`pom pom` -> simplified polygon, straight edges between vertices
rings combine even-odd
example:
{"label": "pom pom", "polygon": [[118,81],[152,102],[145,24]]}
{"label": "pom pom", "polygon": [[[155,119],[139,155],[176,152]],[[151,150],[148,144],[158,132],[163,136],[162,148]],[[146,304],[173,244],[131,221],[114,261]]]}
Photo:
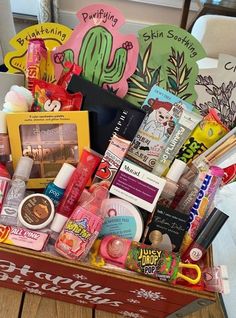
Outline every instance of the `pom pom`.
{"label": "pom pom", "polygon": [[27,89],[21,86],[13,85],[8,93],[6,94],[5,98],[5,102],[3,105],[3,111],[8,112],[27,112],[30,110],[34,100],[31,92]]}
{"label": "pom pom", "polygon": [[13,91],[10,91],[6,94],[5,98],[5,102],[3,105],[3,111],[8,112],[27,112],[28,110],[28,105],[26,101],[25,97]]}
{"label": "pom pom", "polygon": [[28,110],[30,110],[32,105],[34,101],[34,98],[32,94],[29,90],[22,86],[13,85],[10,90],[16,92],[21,95],[24,96],[28,106]]}

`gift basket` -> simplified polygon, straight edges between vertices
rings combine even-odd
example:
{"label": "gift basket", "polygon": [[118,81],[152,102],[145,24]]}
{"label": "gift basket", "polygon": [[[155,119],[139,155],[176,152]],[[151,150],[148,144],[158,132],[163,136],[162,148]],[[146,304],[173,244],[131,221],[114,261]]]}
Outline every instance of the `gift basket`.
{"label": "gift basket", "polygon": [[[73,31],[62,25],[53,23],[38,24],[21,31],[10,43],[15,50],[6,55],[5,63],[11,75],[22,73],[25,77],[25,86],[12,85],[9,89],[0,116],[1,141],[0,156],[0,250],[1,286],[21,290],[131,317],[181,317],[215,301],[218,293],[229,292],[227,270],[224,265],[213,265],[210,245],[229,216],[214,206],[214,197],[221,187],[235,179],[235,165],[223,169],[217,164],[220,158],[235,146],[235,103],[229,100],[236,85],[231,79],[227,85],[217,86],[210,76],[198,74],[197,61],[205,56],[204,48],[187,32],[173,25],[154,25],[139,31],[138,38],[133,34],[122,34],[119,29],[126,20],[117,9],[104,4],[94,4],[81,9],[77,14],[80,22]],[[212,97],[199,102],[201,94],[200,85]]]}

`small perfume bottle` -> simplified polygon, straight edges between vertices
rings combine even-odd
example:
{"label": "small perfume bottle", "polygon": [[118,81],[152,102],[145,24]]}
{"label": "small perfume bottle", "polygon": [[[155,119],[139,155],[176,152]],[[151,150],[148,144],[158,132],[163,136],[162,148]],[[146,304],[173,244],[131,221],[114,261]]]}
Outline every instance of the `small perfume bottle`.
{"label": "small perfume bottle", "polygon": [[64,163],[61,168],[53,182],[49,183],[47,187],[45,189],[44,194],[48,196],[53,202],[54,206],[56,207],[61,199],[67,186],[72,175],[76,168],[72,165],[67,163]]}
{"label": "small perfume bottle", "polygon": [[20,204],[24,197],[26,188],[26,182],[28,181],[31,171],[33,164],[33,160],[28,157],[21,157],[18,163],[14,173],[12,179],[9,190],[5,199],[3,203],[3,206],[0,217],[0,223],[7,225],[17,225],[17,220],[18,208]]}

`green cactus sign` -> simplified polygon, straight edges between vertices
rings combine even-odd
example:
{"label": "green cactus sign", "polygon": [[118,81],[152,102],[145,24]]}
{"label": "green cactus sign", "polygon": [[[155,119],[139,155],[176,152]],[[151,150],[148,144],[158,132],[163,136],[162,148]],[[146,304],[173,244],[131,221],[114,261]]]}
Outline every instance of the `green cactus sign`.
{"label": "green cactus sign", "polygon": [[55,66],[55,73],[58,79],[63,69],[65,70],[67,61],[78,64],[83,69],[82,74],[86,79],[102,87],[111,91],[121,97],[125,96],[128,90],[128,79],[135,71],[137,63],[138,53],[138,41],[135,35],[125,35],[120,33],[119,29],[125,20],[122,14],[116,9],[110,6],[103,4],[94,4],[81,9],[77,14],[80,22],[73,32],[69,40],[63,45],[56,49],[53,53],[53,59]]}
{"label": "green cactus sign", "polygon": [[197,97],[194,87],[198,73],[198,67],[196,62],[207,55],[200,43],[189,33],[185,30],[173,25],[160,25],[162,24],[148,27],[139,31],[139,40],[140,48],[136,71],[129,79],[129,88],[126,99],[137,106],[141,107],[149,92],[154,85],[157,85],[186,101],[193,104]]}

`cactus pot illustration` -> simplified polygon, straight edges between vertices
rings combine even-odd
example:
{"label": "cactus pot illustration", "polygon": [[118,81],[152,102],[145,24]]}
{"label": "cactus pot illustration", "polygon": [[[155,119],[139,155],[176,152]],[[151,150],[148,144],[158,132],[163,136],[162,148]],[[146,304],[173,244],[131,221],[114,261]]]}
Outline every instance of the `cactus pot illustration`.
{"label": "cactus pot illustration", "polygon": [[92,82],[102,87],[105,83],[110,84],[115,83],[120,81],[124,73],[127,61],[128,50],[133,49],[132,43],[127,41],[119,49],[118,47],[114,53],[113,59],[111,62],[111,55],[113,43],[113,38],[111,33],[105,28],[101,26],[97,26],[92,28],[88,31],[84,37],[82,42],[81,47],[78,58],[78,63],[82,68],[84,77]]}

